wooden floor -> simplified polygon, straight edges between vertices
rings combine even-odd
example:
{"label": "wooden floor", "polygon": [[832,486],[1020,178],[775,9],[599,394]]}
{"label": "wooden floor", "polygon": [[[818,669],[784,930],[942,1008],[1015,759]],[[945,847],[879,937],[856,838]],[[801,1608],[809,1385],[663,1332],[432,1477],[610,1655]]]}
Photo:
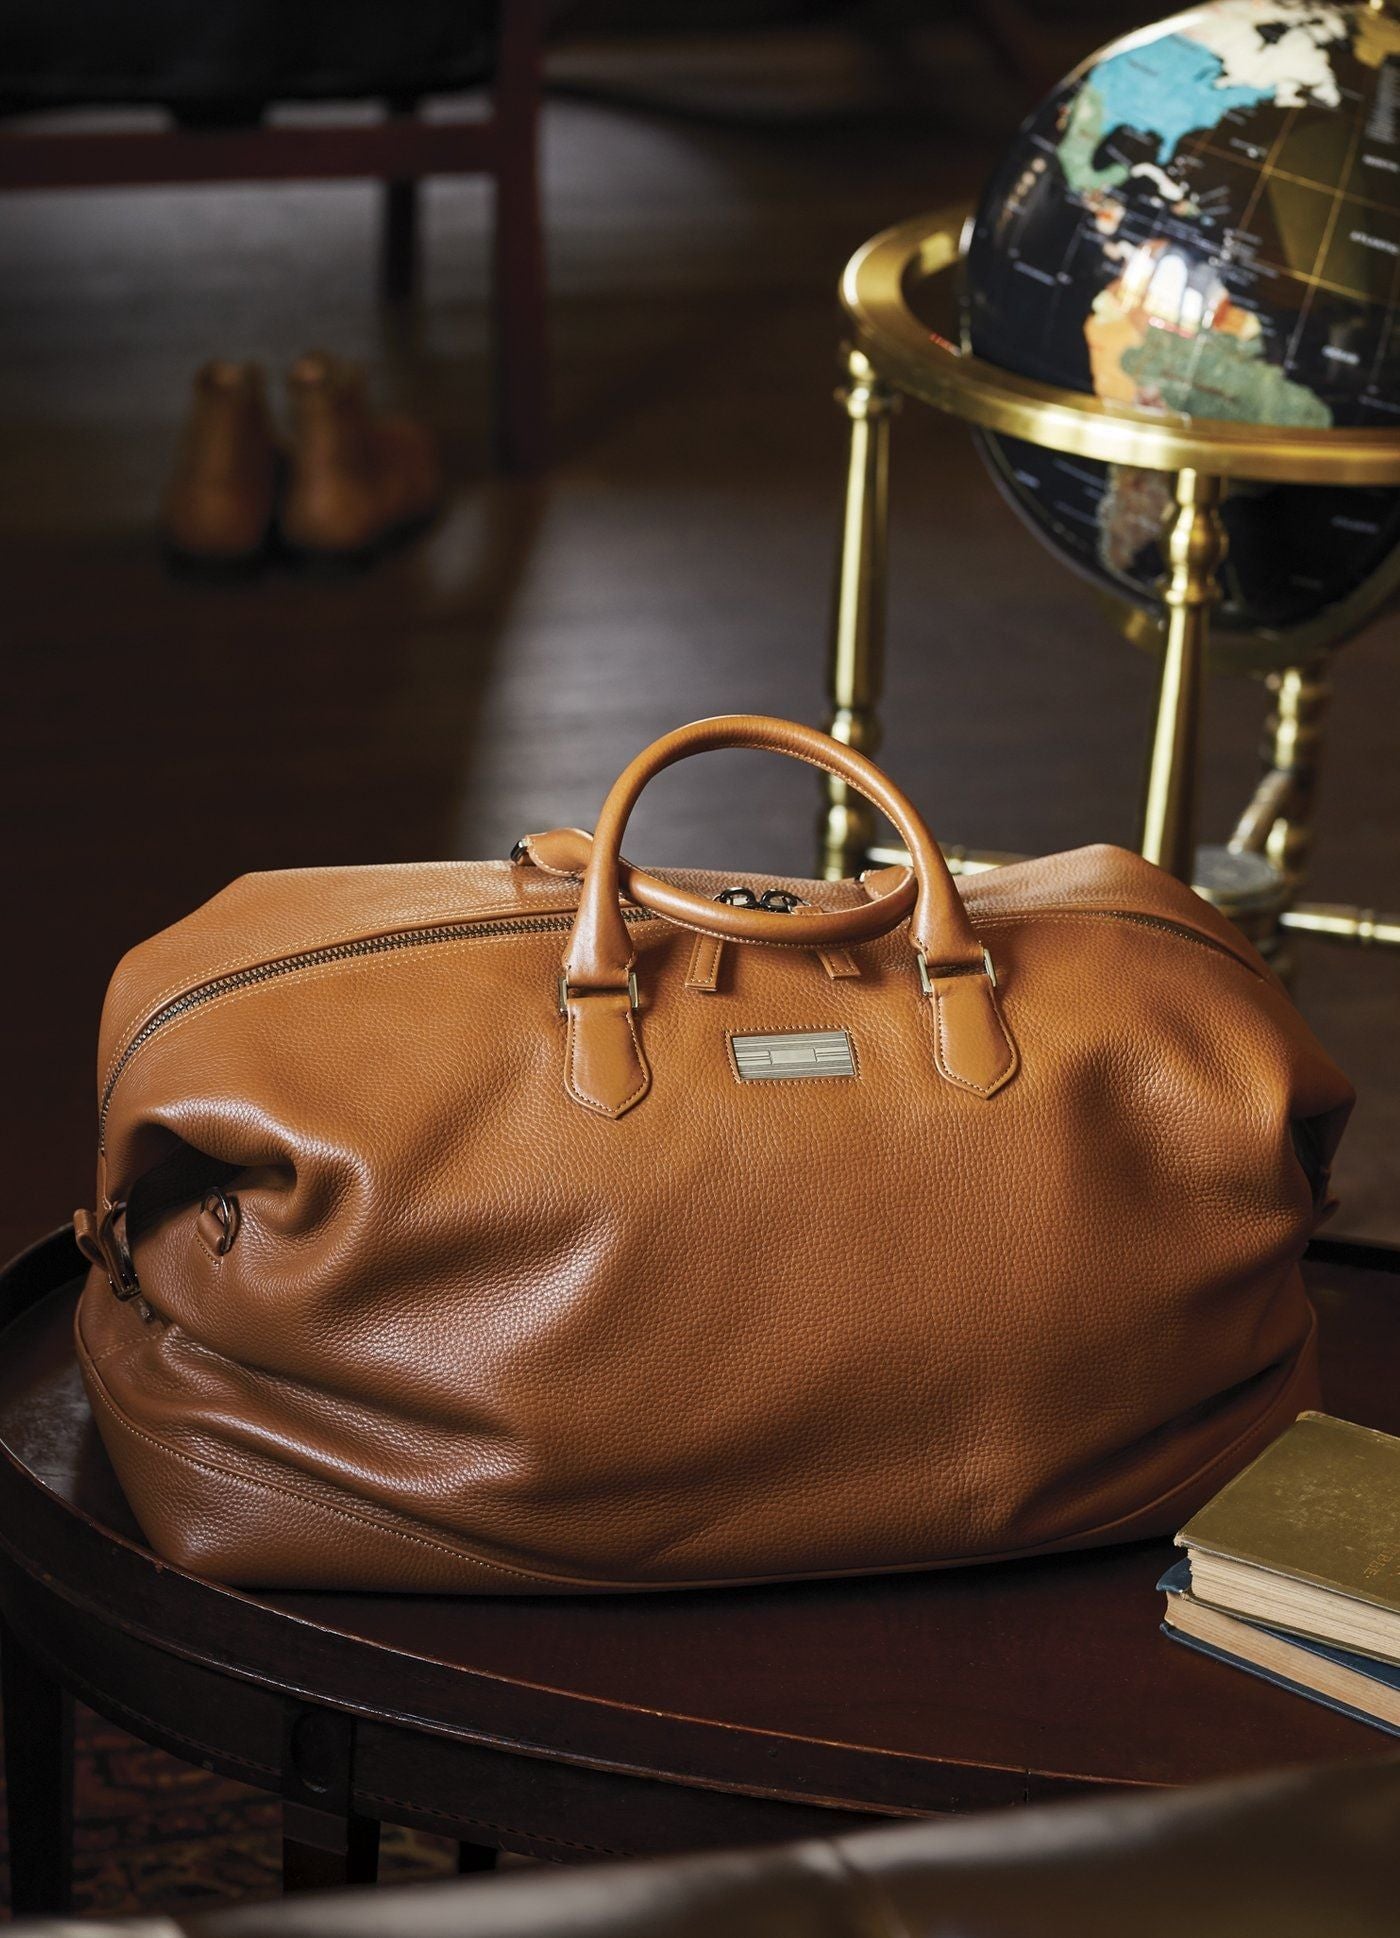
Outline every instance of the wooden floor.
{"label": "wooden floor", "polygon": [[[246,869],[504,852],[523,830],[591,819],[617,767],[656,732],[701,713],[755,708],[817,721],[842,445],[832,392],[837,271],[867,233],[917,209],[973,192],[1003,134],[996,88],[974,118],[954,72],[945,113],[743,125],[557,101],[548,112],[547,165],[559,462],[536,486],[494,480],[487,462],[487,192],[469,182],[430,190],[425,297],[412,315],[386,315],[372,300],[373,197],[358,187],[29,196],[0,205],[0,568],[5,636],[0,782],[4,790],[7,1060],[2,1236],[9,1250],[90,1200],[94,1034],[103,987],[118,954]],[[1132,837],[1154,669],[1106,630],[1085,590],[1016,523],[956,429],[911,412],[896,427],[888,762],[944,838],[1026,850]],[[455,485],[447,515],[426,539],[361,579],[307,580],[279,572],[232,589],[174,583],[162,569],[152,517],[191,372],[208,355],[260,356],[275,373],[318,343],[371,360],[381,395],[411,404],[440,428]],[[1392,616],[1342,655],[1314,887],[1318,895],[1400,906],[1400,635]],[[1310,947],[1299,990],[1306,1012],[1363,1091],[1341,1175],[1343,1231],[1400,1238],[1400,960]],[[800,870],[813,854],[814,795],[806,774],[742,755],[676,769],[647,797],[628,847],[657,862]],[[1263,694],[1247,681],[1211,689],[1205,829],[1222,837],[1252,781]]]}

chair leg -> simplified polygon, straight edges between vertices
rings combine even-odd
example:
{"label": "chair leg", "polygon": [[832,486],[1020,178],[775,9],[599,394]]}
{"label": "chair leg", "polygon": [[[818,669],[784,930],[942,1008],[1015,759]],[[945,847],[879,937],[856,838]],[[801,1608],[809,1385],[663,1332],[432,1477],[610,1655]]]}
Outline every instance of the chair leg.
{"label": "chair leg", "polygon": [[4,1750],[8,1803],[12,1916],[63,1916],[71,1910],[73,1811],[73,1706],[71,1698],[26,1649],[6,1623],[0,1622],[0,1698],[3,1702]]}
{"label": "chair leg", "polygon": [[499,462],[505,470],[528,473],[542,468],[547,459],[548,418],[545,267],[540,199],[539,132],[544,7],[541,0],[512,0],[502,7],[495,99],[497,142],[493,297],[496,365],[496,438]]}
{"label": "chair leg", "polygon": [[419,184],[414,179],[386,181],[383,185],[380,252],[380,290],[385,302],[405,302],[412,299],[416,288],[418,264]]}

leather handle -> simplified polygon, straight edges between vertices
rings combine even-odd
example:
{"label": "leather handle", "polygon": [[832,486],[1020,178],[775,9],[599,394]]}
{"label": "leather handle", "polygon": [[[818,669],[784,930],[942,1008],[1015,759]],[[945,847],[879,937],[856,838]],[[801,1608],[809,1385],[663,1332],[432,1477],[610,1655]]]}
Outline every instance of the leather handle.
{"label": "leather handle", "polygon": [[851,748],[801,724],[760,716],[732,715],[696,722],[652,743],[626,768],[606,797],[584,867],[580,899],[564,959],[560,1004],[568,1020],[565,1087],[577,1103],[605,1117],[619,1118],[646,1097],[652,1077],[637,1029],[633,945],[621,912],[622,840],[632,810],[647,783],[668,766],[700,752],[737,748],[778,752],[838,776],[885,813],[902,836],[911,858],[912,880],[902,875],[865,904],[841,911],[795,911],[781,917],[716,903],[628,869],[630,892],[672,919],[716,938],[822,948],[871,939],[890,930],[910,912],[909,941],[920,957],[922,985],[933,1011],[932,1058],[947,1081],[985,1100],[1015,1076],[1020,1060],[1000,1013],[986,958],[941,852],[917,811],[872,762]]}
{"label": "leather handle", "polygon": [[583,991],[625,988],[635,954],[619,905],[622,885],[621,843],[630,814],[647,783],[676,762],[702,752],[736,748],[778,752],[840,777],[886,814],[901,835],[910,854],[913,876],[868,903],[837,911],[796,910],[778,919],[767,913],[710,901],[629,869],[629,888],[637,901],[674,920],[726,940],[818,948],[843,946],[884,935],[912,912],[909,941],[934,964],[980,970],[983,952],[940,850],[913,804],[865,756],[816,730],[797,723],[759,716],[729,715],[693,723],[653,742],[624,770],[604,802],[584,869],[581,899],[564,961],[568,986]]}
{"label": "leather handle", "polygon": [[[698,904],[705,912],[704,923],[691,920],[698,899],[619,855],[618,864],[619,889],[630,902],[679,925],[696,928],[716,942],[750,939],[778,946],[814,947],[810,941],[792,942],[802,917],[811,912],[828,916],[833,912],[794,910],[779,923],[763,912],[739,909],[700,898]],[[520,846],[534,865],[552,873],[582,878],[588,864],[595,837],[579,828],[561,828],[523,837]],[[850,928],[848,942],[868,940],[886,931],[914,909],[916,880],[908,868],[887,868],[875,872],[885,884],[870,891],[879,904],[873,927]],[[752,917],[753,932],[742,936],[724,917],[735,913]],[[872,920],[870,902],[838,913]],[[838,951],[846,945],[836,941],[815,944],[818,952],[827,947]]]}

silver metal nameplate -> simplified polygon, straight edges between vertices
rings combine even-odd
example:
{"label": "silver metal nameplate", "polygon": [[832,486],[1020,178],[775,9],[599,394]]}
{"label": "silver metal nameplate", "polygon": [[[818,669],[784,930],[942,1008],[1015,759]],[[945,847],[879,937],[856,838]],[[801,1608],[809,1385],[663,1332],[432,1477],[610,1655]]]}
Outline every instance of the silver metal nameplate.
{"label": "silver metal nameplate", "polygon": [[843,1029],[830,1031],[737,1035],[730,1037],[737,1076],[746,1081],[828,1077],[854,1077],[856,1073],[853,1048],[849,1033]]}

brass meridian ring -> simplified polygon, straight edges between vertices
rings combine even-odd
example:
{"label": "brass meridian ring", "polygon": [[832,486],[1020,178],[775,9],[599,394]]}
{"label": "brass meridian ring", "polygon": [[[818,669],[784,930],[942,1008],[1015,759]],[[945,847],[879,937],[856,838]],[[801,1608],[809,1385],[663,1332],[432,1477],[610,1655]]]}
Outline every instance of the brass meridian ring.
{"label": "brass meridian ring", "polygon": [[[907,220],[872,238],[848,261],[839,290],[857,348],[876,376],[900,392],[990,432],[1088,459],[1171,472],[1187,469],[1227,479],[1346,486],[1400,486],[1400,432],[1383,429],[1292,428],[1249,425],[1123,405],[1019,376],[964,351],[932,330],[912,311],[907,287],[959,267],[971,205],[965,204]],[[1396,547],[1368,577],[1339,600],[1300,622],[1276,628],[1216,618],[1207,650],[1217,670],[1259,674],[1302,663],[1356,631],[1400,586],[1400,547]],[[1123,634],[1135,645],[1160,653],[1164,636],[1161,615],[1100,585],[1098,596]]]}
{"label": "brass meridian ring", "polygon": [[853,325],[857,347],[868,357],[877,374],[910,396],[994,432],[1093,460],[1172,472],[1187,469],[1223,477],[1277,482],[1367,486],[1400,485],[1400,434],[1386,429],[1293,428],[1251,425],[1123,405],[1022,377],[971,355],[930,330],[913,312],[904,293],[908,277],[927,278],[959,264],[961,232],[970,210],[962,207],[908,220],[869,240],[850,260],[841,278],[840,297]]}

